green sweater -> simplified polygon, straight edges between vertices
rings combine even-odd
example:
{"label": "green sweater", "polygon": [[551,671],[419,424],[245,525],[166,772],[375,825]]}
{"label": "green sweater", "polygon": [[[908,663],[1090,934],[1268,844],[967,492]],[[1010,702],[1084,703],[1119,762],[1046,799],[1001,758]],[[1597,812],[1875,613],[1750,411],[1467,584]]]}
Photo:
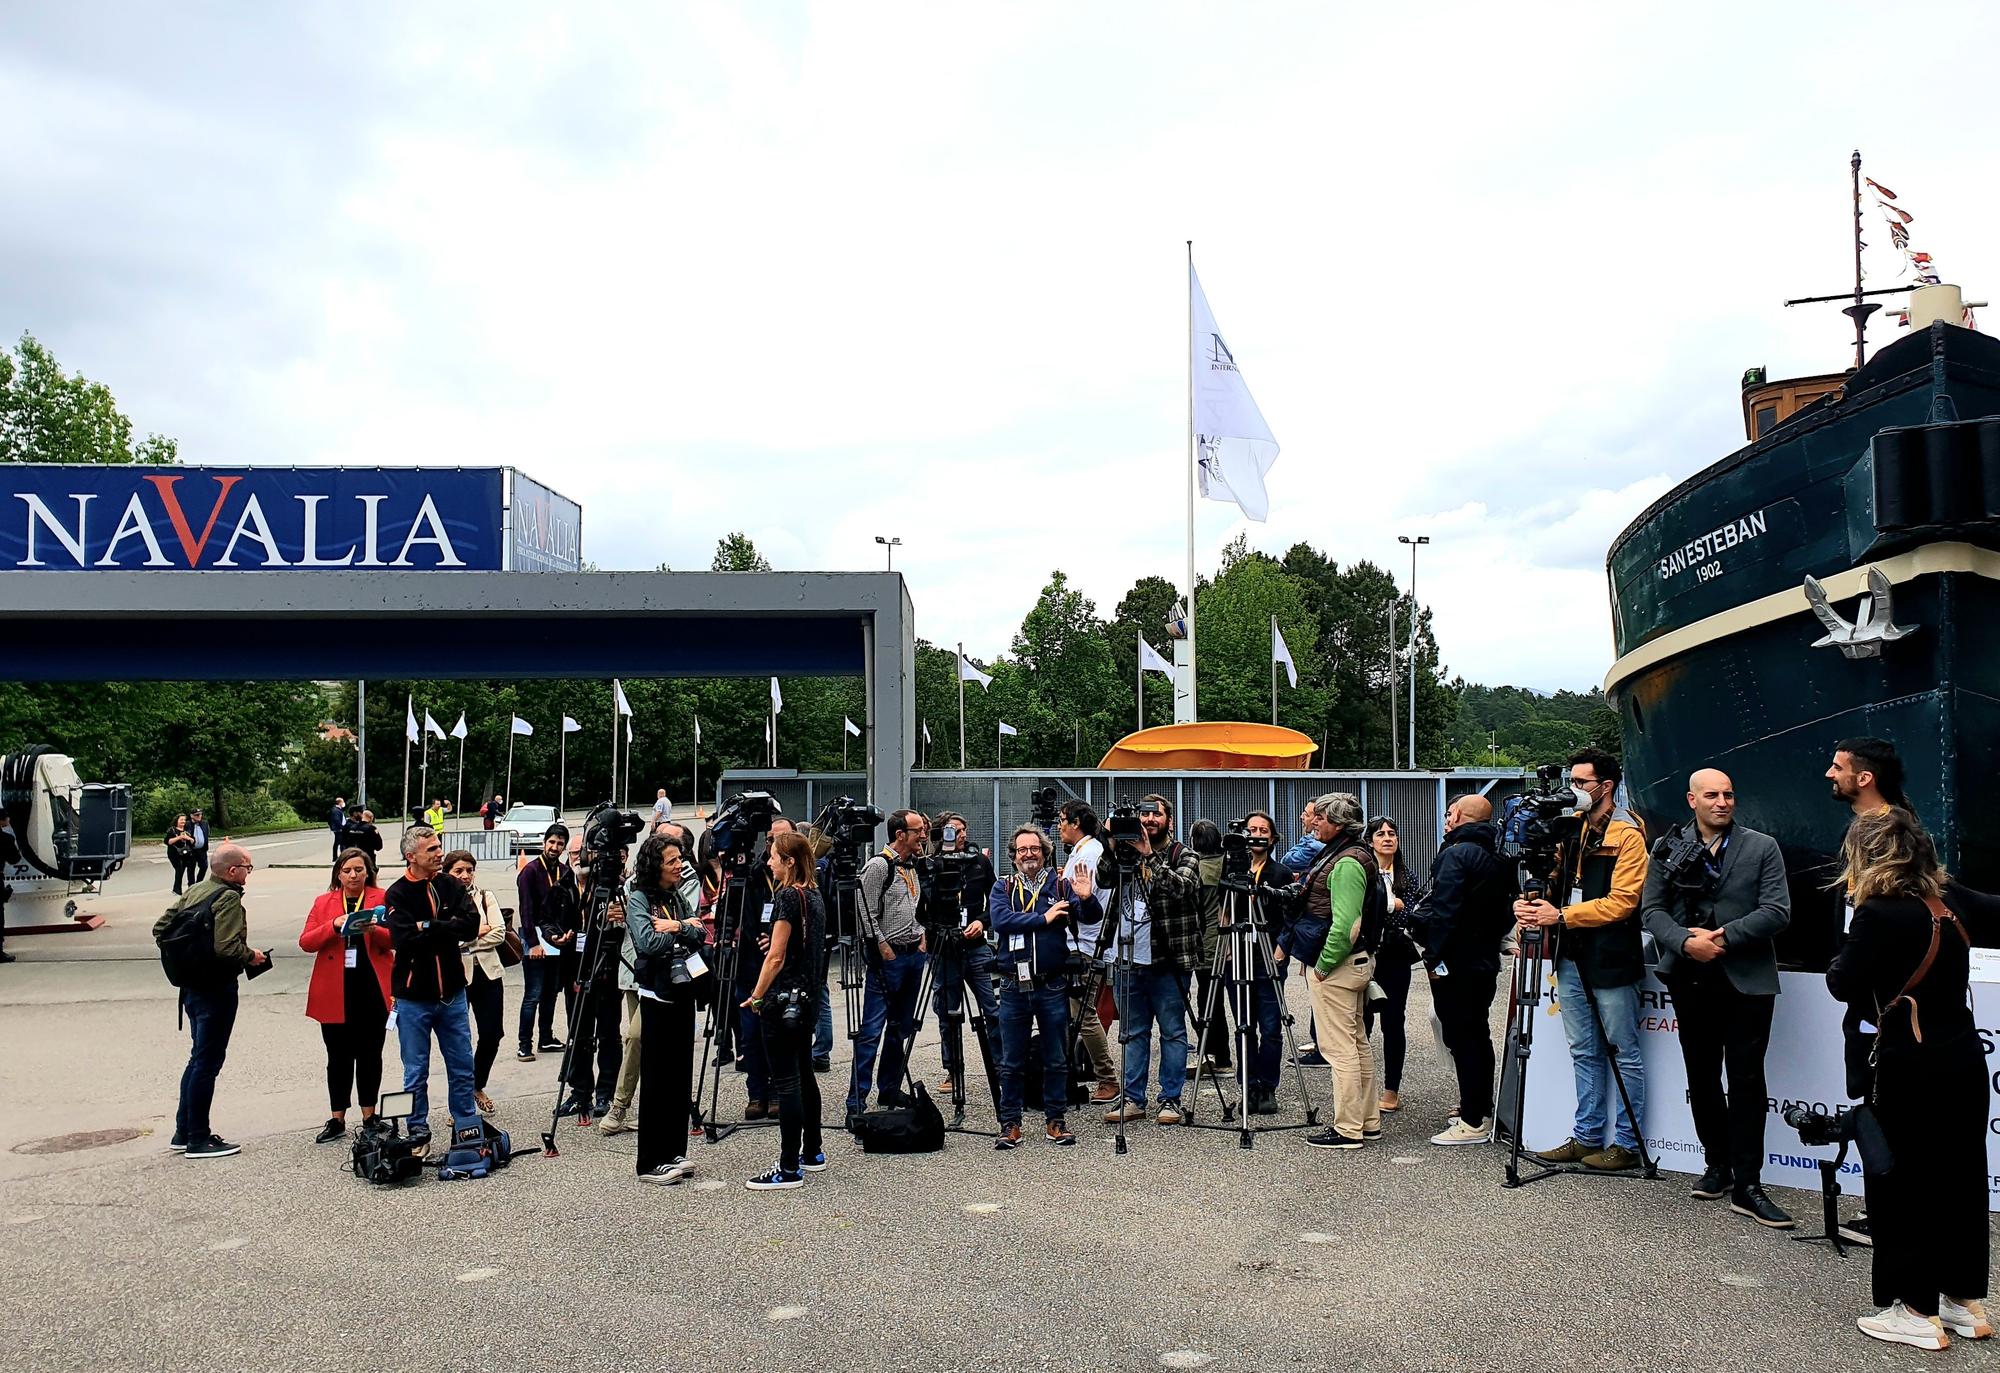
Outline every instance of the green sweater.
{"label": "green sweater", "polygon": [[1356,931],[1363,912],[1370,876],[1358,859],[1346,857],[1335,862],[1327,878],[1332,906],[1331,926],[1315,968],[1322,977],[1328,976],[1351,955]]}

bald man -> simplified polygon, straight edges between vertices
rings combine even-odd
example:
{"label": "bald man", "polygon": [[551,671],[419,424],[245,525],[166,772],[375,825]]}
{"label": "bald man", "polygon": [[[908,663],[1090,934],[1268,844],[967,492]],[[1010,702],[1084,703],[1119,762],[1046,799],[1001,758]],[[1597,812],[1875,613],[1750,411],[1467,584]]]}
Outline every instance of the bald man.
{"label": "bald man", "polygon": [[205,924],[213,931],[208,959],[184,954],[177,957],[181,1003],[192,1038],[190,1057],[183,1074],[172,1150],[192,1160],[220,1158],[240,1153],[240,1146],[223,1140],[211,1129],[210,1114],[216,1080],[225,1058],[237,1011],[239,974],[268,962],[268,955],[249,946],[242,894],[254,864],[241,846],[227,840],[215,848],[211,874],[184,892],[154,924],[155,941]]}
{"label": "bald man", "polygon": [[1458,1111],[1448,1127],[1430,1140],[1435,1146],[1491,1143],[1495,1059],[1489,1019],[1501,965],[1500,948],[1513,922],[1514,872],[1496,856],[1497,831],[1490,802],[1479,794],[1455,797],[1446,813],[1446,834],[1433,868],[1433,889],[1414,921],[1446,1047],[1452,1056],[1459,1083]]}
{"label": "bald man", "polygon": [[[1730,777],[1717,769],[1701,769],[1689,777],[1687,801],[1693,816],[1661,844],[1663,853],[1690,837],[1699,844],[1677,869],[1656,857],[1649,868],[1641,903],[1641,920],[1657,946],[1659,976],[1672,993],[1696,1130],[1705,1154],[1705,1171],[1691,1191],[1699,1199],[1731,1198],[1731,1210],[1769,1228],[1792,1228],[1794,1220],[1766,1196],[1760,1184],[1767,1108],[1764,1063],[1779,983],[1773,938],[1790,923],[1789,891],[1779,846],[1772,838],[1735,821],[1736,797]],[[1729,1089],[1722,1086],[1725,1062]]]}

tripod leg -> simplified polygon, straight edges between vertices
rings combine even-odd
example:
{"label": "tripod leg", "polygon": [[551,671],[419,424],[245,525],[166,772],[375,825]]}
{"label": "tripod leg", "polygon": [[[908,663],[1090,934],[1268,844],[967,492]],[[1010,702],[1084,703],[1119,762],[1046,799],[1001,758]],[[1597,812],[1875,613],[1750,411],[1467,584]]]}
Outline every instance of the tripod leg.
{"label": "tripod leg", "polygon": [[1643,1176],[1657,1179],[1657,1166],[1647,1146],[1644,1125],[1635,1111],[1625,1077],[1619,1065],[1617,1048],[1610,1038],[1596,992],[1580,962],[1572,960],[1585,993],[1585,998],[1591,1009],[1600,1047],[1610,1068],[1619,1097],[1622,1114],[1631,1128],[1642,1163]]}
{"label": "tripod leg", "polygon": [[1274,999],[1281,1029],[1285,1064],[1290,1067],[1304,1106],[1306,1125],[1319,1124],[1319,1111],[1313,1104],[1305,1067],[1299,1062],[1300,1052],[1295,1030],[1296,1019],[1287,1000],[1285,969],[1278,964],[1268,931],[1261,928],[1255,931],[1256,944],[1257,976],[1268,979],[1269,995]]}

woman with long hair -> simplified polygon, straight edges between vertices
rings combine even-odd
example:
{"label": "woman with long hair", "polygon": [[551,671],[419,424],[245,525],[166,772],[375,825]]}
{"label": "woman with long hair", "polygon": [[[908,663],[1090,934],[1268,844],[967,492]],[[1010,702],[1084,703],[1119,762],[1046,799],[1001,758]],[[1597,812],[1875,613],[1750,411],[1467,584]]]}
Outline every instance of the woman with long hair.
{"label": "woman with long hair", "polygon": [[[1384,1070],[1380,1106],[1385,1113],[1400,1109],[1400,1087],[1407,1049],[1405,1018],[1414,964],[1420,960],[1419,951],[1404,929],[1392,923],[1382,936],[1375,963],[1375,981],[1388,998],[1382,1002],[1365,1002],[1364,1020],[1371,1035],[1378,1019],[1382,1027]],[[1367,823],[1363,835],[1374,856],[1378,878],[1383,884],[1391,920],[1406,914],[1416,901],[1417,887],[1400,846],[1400,835],[1394,819],[1380,815]]]}
{"label": "woman with long hair", "polygon": [[477,859],[468,850],[449,851],[444,858],[444,872],[464,886],[479,916],[478,934],[461,948],[467,976],[467,1000],[477,1031],[474,1059],[475,1103],[481,1114],[490,1116],[496,1108],[485,1090],[503,1035],[504,1007],[503,980],[504,967],[499,950],[505,943],[511,925],[493,894],[476,884]]}
{"label": "woman with long hair", "polygon": [[773,905],[769,947],[750,995],[741,1004],[759,1017],[779,1111],[781,1152],[777,1169],[746,1180],[750,1190],[777,1190],[801,1187],[804,1173],[822,1171],[827,1167],[820,1127],[821,1100],[810,1058],[820,989],[816,975],[817,951],[825,925],[825,909],[818,889],[811,841],[796,833],[772,835],[768,857]]}
{"label": "woman with long hair", "polygon": [[1946,1348],[1950,1333],[1981,1340],[1993,1332],[1981,1301],[1987,1291],[1989,1252],[1985,1134],[1989,1118],[1985,1049],[1968,1001],[1970,925],[1987,935],[2000,913],[2000,901],[1956,886],[1942,873],[1932,841],[1909,812],[1892,807],[1855,819],[1843,843],[1844,870],[1838,879],[1854,909],[1848,935],[1826,974],[1830,991],[1877,1027],[1868,1107],[1879,1124],[1892,1167],[1885,1173],[1864,1155],[1864,1185],[1873,1243],[1872,1298],[1883,1310],[1858,1318],[1859,1329],[1875,1339],[1929,1349]]}
{"label": "woman with long hair", "polygon": [[331,1115],[314,1142],[327,1143],[344,1138],[350,1096],[358,1096],[364,1126],[374,1118],[382,1071],[382,1048],[393,1000],[389,989],[394,952],[389,929],[378,920],[370,923],[359,939],[349,940],[346,927],[351,918],[386,904],[386,893],[376,885],[371,855],[358,848],[346,848],[334,861],[330,888],[315,901],[298,942],[301,950],[315,955],[304,1013],[319,1023],[327,1054],[326,1076]]}
{"label": "woman with long hair", "polygon": [[190,868],[194,840],[186,813],[179,813],[175,818],[164,837],[164,841],[167,857],[173,872],[173,892],[178,895],[182,893],[185,876]]}
{"label": "woman with long hair", "polygon": [[687,858],[678,835],[655,833],[639,847],[626,899],[625,928],[634,958],[633,980],[641,1017],[636,1168],[641,1183],[675,1186],[695,1170],[686,1157],[690,1108],[694,1095],[692,1062],[698,982],[715,980],[699,957],[704,941],[698,908],[690,904],[683,880]]}

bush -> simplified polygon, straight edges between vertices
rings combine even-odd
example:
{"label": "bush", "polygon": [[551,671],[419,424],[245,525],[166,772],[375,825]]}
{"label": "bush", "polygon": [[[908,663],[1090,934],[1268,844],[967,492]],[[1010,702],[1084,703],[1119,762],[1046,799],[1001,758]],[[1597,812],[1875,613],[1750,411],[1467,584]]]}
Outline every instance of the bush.
{"label": "bush", "polygon": [[[212,808],[212,799],[192,785],[177,782],[135,789],[133,804],[133,833],[140,838],[158,838],[164,835],[178,814]],[[225,792],[222,822],[214,815],[208,816],[212,835],[250,829],[302,827],[303,823],[293,808],[264,790],[249,793]]]}

